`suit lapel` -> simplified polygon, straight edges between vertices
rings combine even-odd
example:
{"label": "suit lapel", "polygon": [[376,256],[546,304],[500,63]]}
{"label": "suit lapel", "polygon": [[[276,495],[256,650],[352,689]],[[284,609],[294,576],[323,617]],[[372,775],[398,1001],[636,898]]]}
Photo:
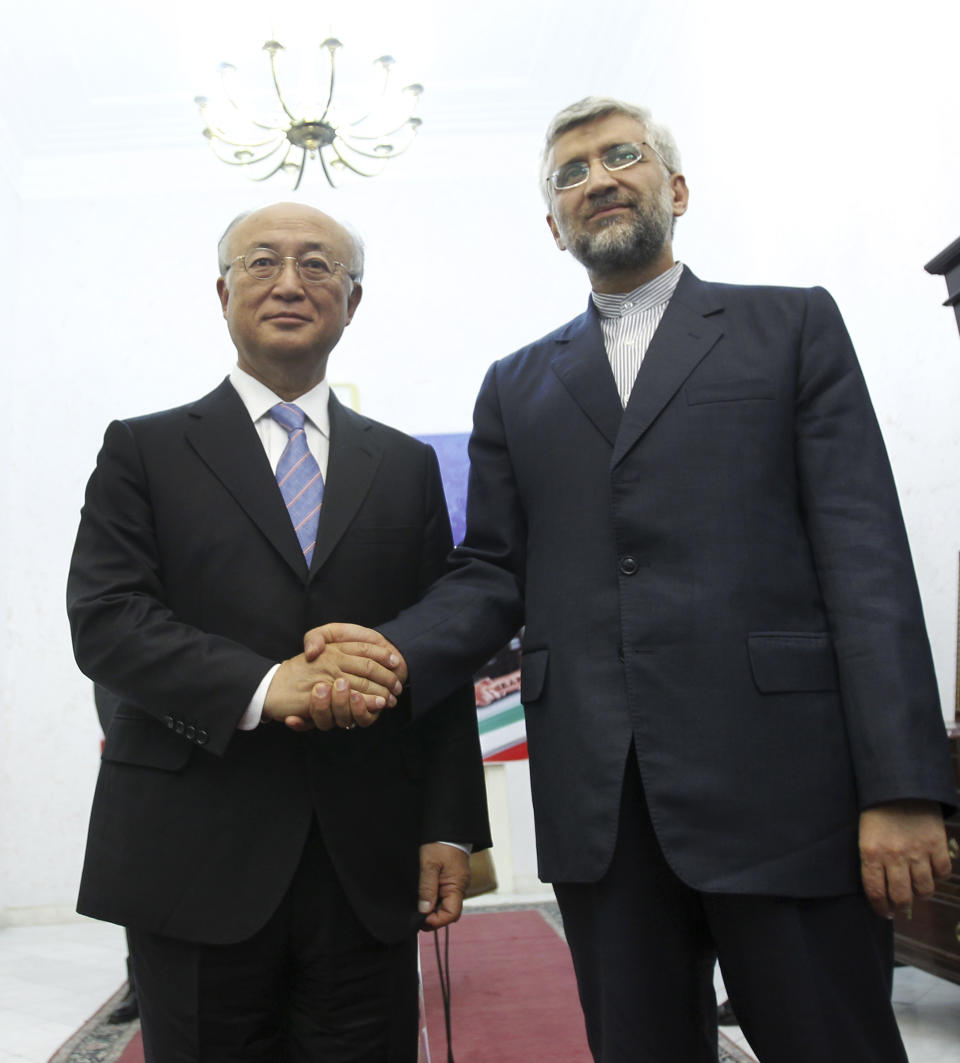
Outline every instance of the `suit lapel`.
{"label": "suit lapel", "polygon": [[683,274],[643,360],[622,419],[614,450],[613,465],[619,463],[647,430],[694,369],[723,335],[721,323],[708,319],[723,309],[711,286],[704,284],[685,268]]}
{"label": "suit lapel", "polygon": [[331,438],[323,506],[321,512],[317,543],[311,567],[311,578],[322,567],[356,515],[369,491],[382,458],[382,452],[372,438],[369,422],[345,407],[331,394],[329,403]]}
{"label": "suit lapel", "polygon": [[591,301],[587,312],[570,323],[557,338],[558,352],[551,363],[553,371],[588,418],[612,446],[616,439],[623,411],[613,374],[606,354],[597,313]]}
{"label": "suit lapel", "polygon": [[306,577],[306,567],[301,550],[261,442],[245,407],[229,380],[225,380],[219,387],[191,407],[186,434],[195,451],[301,579]]}

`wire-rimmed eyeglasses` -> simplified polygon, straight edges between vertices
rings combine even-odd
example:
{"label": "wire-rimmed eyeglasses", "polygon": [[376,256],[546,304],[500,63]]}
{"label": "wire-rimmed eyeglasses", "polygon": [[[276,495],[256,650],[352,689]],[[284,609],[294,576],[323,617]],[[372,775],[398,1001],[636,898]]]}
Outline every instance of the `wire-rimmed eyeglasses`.
{"label": "wire-rimmed eyeglasses", "polygon": [[[628,168],[648,158],[643,149],[647,148],[661,161],[669,173],[670,168],[659,152],[646,142],[639,143],[627,142],[609,148],[598,157],[606,171],[615,172]],[[558,191],[572,189],[587,182],[590,172],[590,162],[583,159],[569,161],[550,174],[548,179],[553,188]]]}
{"label": "wire-rimmed eyeglasses", "polygon": [[346,265],[321,251],[308,251],[299,256],[282,256],[274,250],[266,248],[256,248],[244,254],[236,256],[232,261],[228,269],[239,260],[248,274],[257,280],[268,281],[278,277],[287,261],[293,262],[298,275],[304,283],[312,285],[320,284],[330,280],[338,270],[343,270],[351,280],[355,280]]}

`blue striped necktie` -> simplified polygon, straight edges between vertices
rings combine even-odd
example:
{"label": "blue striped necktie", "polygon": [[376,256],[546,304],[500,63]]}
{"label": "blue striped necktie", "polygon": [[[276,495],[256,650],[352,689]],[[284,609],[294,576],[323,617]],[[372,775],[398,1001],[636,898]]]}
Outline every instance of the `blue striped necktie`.
{"label": "blue striped necktie", "polygon": [[308,567],[315,547],[320,512],[324,490],[324,483],[320,469],[314,457],[308,449],[304,427],[305,413],[297,406],[290,403],[280,403],[270,408],[269,415],[288,432],[288,441],[277,467],[276,478]]}

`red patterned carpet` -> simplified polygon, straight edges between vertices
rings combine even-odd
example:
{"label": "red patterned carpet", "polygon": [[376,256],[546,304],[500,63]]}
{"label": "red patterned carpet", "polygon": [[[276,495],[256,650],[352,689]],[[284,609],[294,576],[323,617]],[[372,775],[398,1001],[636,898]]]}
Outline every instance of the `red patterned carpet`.
{"label": "red patterned carpet", "polygon": [[[467,913],[450,931],[449,955],[452,1023],[452,1045],[457,1063],[528,1063],[549,1058],[552,1063],[591,1063],[569,952],[560,935],[537,909],[491,913]],[[439,977],[432,939],[421,938],[421,959],[431,1063],[447,1063],[446,1042]]]}
{"label": "red patterned carpet", "polygon": [[[452,1019],[452,1045],[455,1063],[591,1063],[569,954],[556,923],[555,906],[543,905],[520,910],[469,912],[450,931],[449,957]],[[50,1059],[50,1063],[144,1063],[137,1022],[117,1028],[106,1025],[105,1018],[120,992]],[[447,1063],[447,1048],[440,982],[432,936],[421,936],[421,953],[430,1063]],[[720,1063],[756,1063],[720,1033]]]}

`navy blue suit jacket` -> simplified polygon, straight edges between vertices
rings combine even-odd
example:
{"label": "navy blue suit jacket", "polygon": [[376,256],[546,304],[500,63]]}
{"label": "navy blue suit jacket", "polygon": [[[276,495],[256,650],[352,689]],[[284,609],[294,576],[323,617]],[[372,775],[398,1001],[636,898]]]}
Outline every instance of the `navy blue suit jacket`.
{"label": "navy blue suit jacket", "polygon": [[431,704],[523,623],[522,680],[541,876],[552,881],[594,881],[605,872],[614,844],[625,757],[634,743],[654,826],[667,859],[681,878],[700,890],[814,896],[859,889],[858,814],[865,807],[905,797],[955,800],[927,635],[894,483],[864,381],[840,315],[826,291],[708,284],[685,270],[642,364],[626,409],[621,407],[594,309],[490,367],[476,403],[466,533],[453,571],[416,607],[379,629],[402,650],[410,667],[416,711]]}

